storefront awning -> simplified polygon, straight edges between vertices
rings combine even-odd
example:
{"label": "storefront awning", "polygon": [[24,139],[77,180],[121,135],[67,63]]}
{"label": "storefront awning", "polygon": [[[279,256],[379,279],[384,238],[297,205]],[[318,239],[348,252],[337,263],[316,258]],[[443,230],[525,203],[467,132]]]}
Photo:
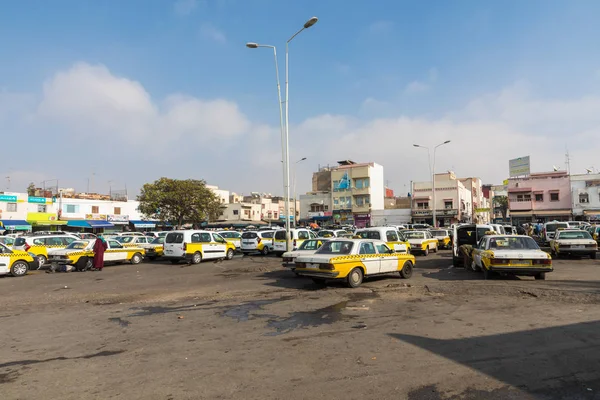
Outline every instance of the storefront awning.
{"label": "storefront awning", "polygon": [[530,217],[532,216],[532,212],[530,211],[510,211],[510,216],[513,217]]}
{"label": "storefront awning", "polygon": [[0,222],[5,230],[13,230],[26,231],[31,230],[31,226],[27,221],[21,220],[0,220]]}
{"label": "storefront awning", "polygon": [[67,225],[67,221],[62,221],[57,219],[56,214],[52,213],[27,213],[27,222],[33,225],[43,226],[60,225]]}
{"label": "storefront awning", "polygon": [[583,210],[583,213],[586,215],[600,215],[600,210]]}
{"label": "storefront awning", "polygon": [[545,210],[543,211],[534,211],[534,215],[539,216],[567,216],[571,215],[571,210]]}
{"label": "storefront awning", "polygon": [[130,220],[129,222],[133,224],[135,228],[155,228],[156,226],[156,222],[154,221],[131,220]]}
{"label": "storefront awning", "polygon": [[98,220],[72,220],[67,222],[67,226],[71,227],[88,228],[112,228],[115,226],[111,223],[106,221]]}

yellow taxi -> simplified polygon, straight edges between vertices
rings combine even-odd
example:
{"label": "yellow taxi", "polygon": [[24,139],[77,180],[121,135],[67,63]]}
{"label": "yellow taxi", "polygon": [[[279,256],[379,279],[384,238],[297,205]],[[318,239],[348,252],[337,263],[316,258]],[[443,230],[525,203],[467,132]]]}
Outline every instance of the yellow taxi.
{"label": "yellow taxi", "polygon": [[534,276],[536,280],[544,280],[547,272],[553,272],[552,260],[549,254],[541,250],[535,241],[531,237],[522,235],[485,235],[473,250],[472,255],[471,270],[482,270],[484,279],[489,279],[492,274],[496,273],[517,275]]}
{"label": "yellow taxi", "polygon": [[438,240],[438,248],[441,249],[450,249],[451,247],[451,242],[450,231],[445,229],[431,229],[430,232],[433,237],[434,238]]}
{"label": "yellow taxi", "polygon": [[295,259],[295,271],[298,275],[312,278],[315,283],[324,284],[328,280],[344,280],[350,288],[354,288],[360,286],[364,278],[376,275],[394,273],[399,273],[401,277],[407,279],[412,276],[415,259],[414,255],[397,253],[383,241],[367,239],[350,239],[340,238],[324,242],[322,246],[312,255],[301,255]]}
{"label": "yellow taxi", "polygon": [[438,240],[434,238],[430,232],[426,230],[415,230],[403,232],[411,246],[412,252],[419,252],[426,256],[428,255],[430,251],[436,253],[438,249]]}
{"label": "yellow taxi", "polygon": [[35,259],[30,253],[20,250],[12,250],[3,244],[0,243],[0,275],[5,275],[9,274],[15,277],[18,277],[26,275],[29,269],[37,268]]}
{"label": "yellow taxi", "polygon": [[217,232],[218,234],[228,242],[233,243],[236,249],[240,249],[241,245],[242,234],[239,232],[232,230],[228,230],[230,231],[221,231]]}
{"label": "yellow taxi", "polygon": [[63,249],[73,242],[79,239],[73,235],[65,234],[57,234],[47,235],[49,234],[37,235],[25,235],[16,238],[13,244],[13,249],[32,253],[36,255],[42,265],[46,264],[48,259],[48,252],[54,249]]}
{"label": "yellow taxi", "polygon": [[[95,241],[101,239],[95,239],[91,240],[80,240],[72,243],[63,249],[50,250],[48,260],[52,265],[52,270],[56,270],[59,267],[65,265],[73,266],[76,270],[83,271],[91,268],[93,261],[94,253],[93,248]],[[142,263],[145,251],[142,247],[125,247],[117,241],[112,239],[106,239],[107,247],[104,254],[104,263],[118,263],[129,262],[132,264],[137,264]]]}
{"label": "yellow taxi", "polygon": [[373,227],[369,228],[365,228],[359,229],[354,233],[354,237],[364,239],[383,240],[391,248],[397,252],[407,254],[411,252],[411,244],[406,239],[403,233],[400,232],[393,227]]}
{"label": "yellow taxi", "polygon": [[161,236],[163,237],[158,237],[146,244],[140,244],[140,247],[144,248],[146,257],[151,260],[154,260],[164,255],[164,244],[165,236]]}
{"label": "yellow taxi", "polygon": [[202,230],[184,230],[180,231],[171,231],[165,237],[163,256],[175,264],[182,260],[186,260],[189,264],[198,264],[204,260],[213,259],[225,259],[230,260],[234,257],[235,249],[235,245],[228,242],[218,234],[214,232]]}

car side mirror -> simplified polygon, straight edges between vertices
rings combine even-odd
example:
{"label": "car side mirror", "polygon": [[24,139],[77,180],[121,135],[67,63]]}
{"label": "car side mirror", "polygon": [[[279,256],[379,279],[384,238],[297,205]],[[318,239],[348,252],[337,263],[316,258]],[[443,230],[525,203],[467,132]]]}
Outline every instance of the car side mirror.
{"label": "car side mirror", "polygon": [[395,250],[393,249],[389,249],[388,253],[390,254],[394,254],[395,252]]}

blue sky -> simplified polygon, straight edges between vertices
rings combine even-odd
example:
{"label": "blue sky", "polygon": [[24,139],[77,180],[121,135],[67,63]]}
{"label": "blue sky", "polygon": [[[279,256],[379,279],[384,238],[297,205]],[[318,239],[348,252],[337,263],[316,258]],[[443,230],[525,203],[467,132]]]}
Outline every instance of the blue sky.
{"label": "blue sky", "polygon": [[600,54],[597,50],[599,2],[593,1],[372,1],[178,0],[87,1],[83,0],[5,1],[0,1],[0,124],[7,142],[44,144],[23,164],[21,153],[4,153],[4,172],[11,177],[11,190],[23,190],[29,181],[59,178],[63,184],[85,190],[86,180],[94,171],[99,192],[107,189],[109,179],[133,190],[161,176],[205,178],[211,183],[238,192],[281,192],[279,124],[272,53],[265,49],[249,50],[243,46],[248,40],[278,46],[283,85],[285,40],[315,14],[320,22],[296,38],[290,48],[290,136],[292,160],[309,157],[297,167],[299,191],[310,190],[310,171],[343,158],[382,163],[391,187],[402,193],[410,180],[427,180],[427,158],[411,144],[434,145],[449,138],[453,141],[438,154],[438,170],[454,169],[459,176],[479,176],[486,182],[496,183],[505,178],[509,158],[531,154],[533,170],[546,170],[564,162],[565,146],[569,148],[575,173],[593,165],[600,121]]}

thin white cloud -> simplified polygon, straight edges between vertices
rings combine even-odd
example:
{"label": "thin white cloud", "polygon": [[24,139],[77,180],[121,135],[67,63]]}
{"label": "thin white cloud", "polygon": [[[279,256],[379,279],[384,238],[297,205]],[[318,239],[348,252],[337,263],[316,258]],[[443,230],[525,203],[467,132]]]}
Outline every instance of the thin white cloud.
{"label": "thin white cloud", "polygon": [[206,39],[217,43],[222,44],[226,43],[227,41],[226,35],[220,30],[210,23],[203,23],[200,27],[200,35]]}
{"label": "thin white cloud", "polygon": [[177,0],[174,5],[174,13],[180,16],[186,16],[191,14],[197,6],[198,4],[197,0]]}
{"label": "thin white cloud", "polygon": [[428,76],[429,82],[434,83],[436,82],[439,76],[439,72],[438,72],[437,68],[433,67],[429,69]]}
{"label": "thin white cloud", "polygon": [[390,33],[392,30],[394,25],[393,22],[385,20],[380,20],[374,22],[369,25],[368,29],[369,33],[374,34],[379,34]]}
{"label": "thin white cloud", "polygon": [[413,94],[422,93],[428,91],[430,87],[428,84],[418,81],[414,81],[412,82],[411,82],[405,87],[404,92],[406,94]]}

